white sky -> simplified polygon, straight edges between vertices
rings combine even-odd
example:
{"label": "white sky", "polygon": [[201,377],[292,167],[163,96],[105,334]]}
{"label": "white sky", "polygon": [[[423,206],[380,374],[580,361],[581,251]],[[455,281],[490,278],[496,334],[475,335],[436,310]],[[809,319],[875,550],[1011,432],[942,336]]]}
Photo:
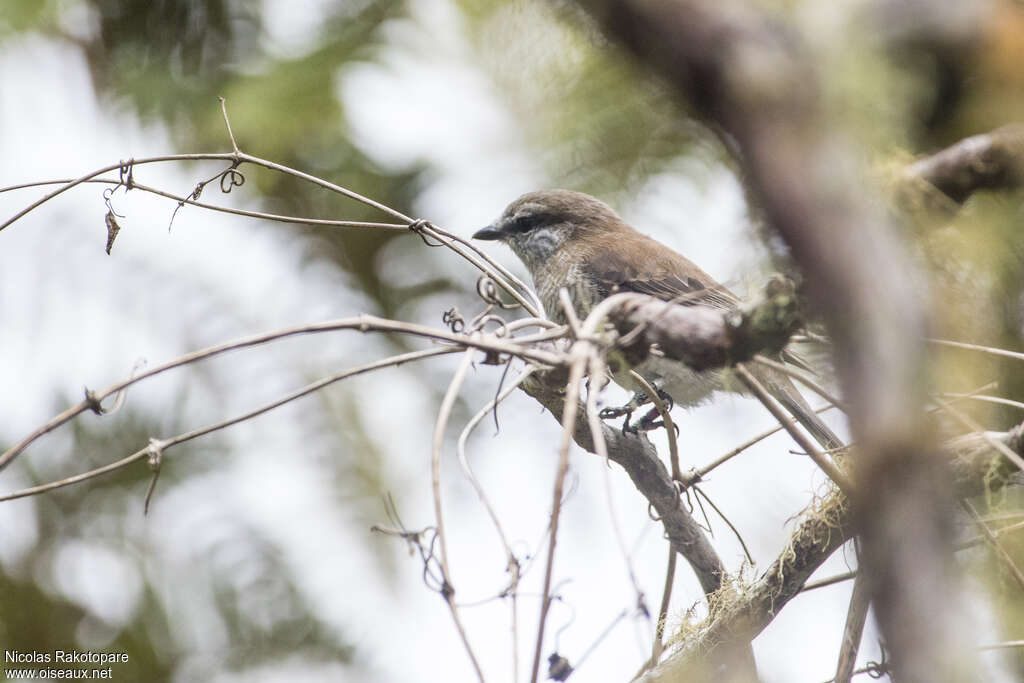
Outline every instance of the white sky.
{"label": "white sky", "polygon": [[[77,399],[83,385],[101,388],[127,374],[139,356],[154,364],[200,346],[253,332],[366,311],[371,304],[348,287],[343,275],[303,264],[300,249],[253,221],[186,209],[166,231],[173,204],[131,194],[116,201],[124,228],[108,258],[99,188],[78,189],[0,234],[0,386],[8,387],[2,428],[5,438],[20,436],[51,415],[50,397],[58,389]],[[293,661],[219,680],[342,680],[404,681],[470,680],[472,674],[441,600],[422,586],[419,566],[398,543],[371,534],[338,500],[311,458],[301,458],[303,406],[297,404],[229,432],[224,438],[237,449],[232,458],[155,502],[150,517],[137,519],[168,576],[187,571],[218,543],[210,522],[233,514],[281,545],[303,591],[322,617],[357,647],[358,666],[343,669]],[[388,28],[393,43],[380,65],[364,64],[339,74],[338,92],[347,99],[358,146],[388,168],[428,159],[438,175],[409,210],[465,235],[488,222],[519,192],[553,182],[523,154],[521,126],[506,112],[460,38],[456,15],[444,0],[414,3],[417,19]],[[86,68],[74,51],[31,37],[0,45],[0,186],[28,180],[74,176],[119,159],[173,152],[165,133],[94,102]],[[576,450],[571,475],[579,486],[564,510],[555,569],[575,616],[556,644],[573,663],[634,598],[609,522],[602,464]],[[684,172],[656,177],[622,213],[636,225],[686,253],[721,280],[743,283],[759,252],[749,247],[740,188],[722,170],[699,182]],[[525,396],[515,394],[501,411],[501,435],[486,421],[471,442],[471,456],[518,549],[536,549],[549,512],[557,424]],[[762,572],[787,538],[788,522],[822,486],[823,478],[779,435],[715,472],[705,488],[741,530]],[[353,382],[368,397],[359,410],[378,436],[386,470],[403,478],[402,515],[411,528],[431,523],[428,444],[435,408],[423,398],[425,386],[445,384],[457,360],[449,357],[420,372],[393,371]],[[338,335],[238,356],[210,367],[221,394],[191,387],[186,411],[197,426],[240,411],[346,364],[373,356],[373,339]],[[849,591],[849,583],[798,596],[754,644],[764,681],[823,681],[833,674]],[[445,500],[454,582],[465,601],[497,593],[504,582],[502,553],[489,522],[449,452],[445,452]],[[53,588],[89,607],[108,624],[124,623],[133,611],[141,578],[130,564],[86,539],[65,549],[52,568]],[[727,398],[678,416],[684,465],[701,465],[773,423],[751,400]],[[626,475],[610,470],[616,510],[650,609],[657,610],[664,571],[665,547]],[[572,680],[628,681],[649,649],[649,625],[628,618],[595,650]],[[507,605],[497,602],[462,613],[489,681],[512,681]],[[324,2],[267,0],[276,52],[290,55],[307,43]],[[460,272],[471,284],[477,273],[411,237],[391,245],[385,255],[396,276],[429,279],[432,273]],[[32,512],[37,500],[0,505],[0,526],[11,541],[0,548],[0,559],[8,569],[35,539]],[[179,680],[203,674],[203,648],[225,637],[202,603],[182,593],[183,621],[195,625],[196,656],[185,662]],[[521,679],[526,678],[536,625],[541,562],[527,578],[521,605]],[[127,397],[154,415],[183,388],[178,377],[134,388]],[[148,184],[188,191],[197,175],[181,166],[137,169]],[[679,614],[702,597],[688,566],[680,562],[672,612]],[[475,406],[491,397],[501,370],[480,366],[465,388]],[[24,456],[77,472],[57,436],[42,442]],[[741,567],[740,549],[723,524],[715,521],[716,545],[731,570]],[[556,603],[547,630],[545,661],[570,610]],[[0,217],[10,216],[39,193],[0,194]],[[436,324],[445,299],[431,298],[407,317]],[[383,544],[393,554],[398,577],[383,575],[376,554]],[[853,560],[837,552],[817,576],[843,572]],[[878,657],[875,631],[868,625],[860,662]],[[102,648],[104,630],[82,626],[82,639]],[[2,491],[18,488],[17,471],[4,472]],[[523,273],[509,252],[498,247],[491,253]],[[344,457],[333,444],[320,445],[326,457]],[[309,375],[284,370],[299,361]],[[167,595],[186,589],[168,580]],[[230,201],[244,207],[244,192]],[[174,286],[150,288],[154,279]]]}

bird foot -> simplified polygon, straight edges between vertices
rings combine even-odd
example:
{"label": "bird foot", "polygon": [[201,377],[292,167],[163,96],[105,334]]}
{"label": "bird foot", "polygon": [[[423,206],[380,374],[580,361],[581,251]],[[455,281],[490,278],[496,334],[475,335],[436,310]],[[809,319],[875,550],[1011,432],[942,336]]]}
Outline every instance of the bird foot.
{"label": "bird foot", "polygon": [[664,426],[664,422],[660,418],[660,412],[655,408],[651,408],[640,420],[634,428],[634,430],[644,431],[644,432],[653,430],[658,428]]}
{"label": "bird foot", "polygon": [[[621,429],[624,434],[636,434],[652,430],[663,426],[659,412],[655,407],[648,411],[640,421],[634,425],[630,423],[632,415],[639,408],[652,402],[645,392],[640,391],[635,393],[631,400],[623,406],[606,408],[601,410],[598,416],[602,419],[613,419],[624,416],[625,418]],[[671,410],[673,403],[672,397],[658,388],[658,396],[665,402],[667,410]]]}
{"label": "bird foot", "polygon": [[637,428],[629,423],[633,413],[642,403],[637,402],[636,394],[628,403],[622,406],[604,408],[599,413],[599,417],[603,420],[615,419],[624,416],[624,420],[621,429],[623,434],[637,434]]}
{"label": "bird foot", "polygon": [[621,429],[623,434],[638,434],[638,428],[630,423],[635,407],[630,407],[627,403],[627,406],[616,407],[612,408],[607,408],[600,411],[599,417],[604,420],[614,419],[625,416],[623,422]]}

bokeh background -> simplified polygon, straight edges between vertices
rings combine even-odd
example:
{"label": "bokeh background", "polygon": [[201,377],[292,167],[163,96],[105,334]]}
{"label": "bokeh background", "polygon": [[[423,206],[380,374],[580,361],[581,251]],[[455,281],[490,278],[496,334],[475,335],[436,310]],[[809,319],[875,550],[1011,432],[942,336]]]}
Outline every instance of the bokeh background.
{"label": "bokeh background", "polygon": [[[747,204],[741,178],[717,134],[692,121],[686,106],[604,40],[572,3],[398,0],[5,0],[0,8],[0,185],[73,177],[123,159],[170,153],[231,151],[216,97],[224,96],[242,150],[311,173],[468,237],[520,193],[542,187],[570,187],[609,200],[632,224],[680,250],[742,295],[788,263]],[[441,598],[423,585],[421,564],[401,541],[370,532],[371,525],[391,525],[382,502],[389,493],[409,529],[433,524],[428,470],[433,419],[457,360],[445,357],[351,379],[277,411],[168,452],[148,516],[141,514],[150,473],[145,464],[45,495],[0,504],[0,649],[31,651],[77,648],[128,653],[113,677],[133,681],[467,681],[473,675]],[[427,248],[415,235],[278,224],[210,212],[133,192],[113,195],[123,229],[108,257],[102,187],[86,185],[41,208],[0,234],[0,446],[7,446],[71,403],[128,375],[140,359],[154,365],[194,349],[253,333],[365,312],[435,326],[452,305],[468,316],[480,309],[474,269],[447,250]],[[828,87],[824,96],[876,175],[881,199],[888,171],[917,155],[1020,117],[1024,97],[1024,10],[1019,2],[846,2],[763,2],[806,31]],[[86,415],[40,440],[0,476],[2,493],[57,479],[122,457],[147,443],[234,415],[343,368],[424,345],[396,337],[349,332],[288,340],[194,365],[132,387],[122,410],[108,417]],[[610,524],[619,519],[647,606],[657,612],[666,553],[660,530],[624,475],[575,450],[556,566],[558,591],[544,645],[580,667],[574,680],[627,681],[648,655],[653,624],[641,614]],[[1021,346],[1020,198],[981,196],[952,224],[921,220],[910,234],[941,310],[940,331],[954,338],[1016,348]],[[541,551],[557,448],[558,424],[525,395],[514,394],[470,439],[470,455],[527,569],[520,600],[519,681],[533,653],[542,569]],[[502,548],[455,459],[454,441],[468,417],[494,395],[502,370],[479,364],[471,374],[449,427],[444,486],[453,575],[468,631],[490,681],[514,681],[514,661]],[[741,531],[756,563],[751,567],[724,523],[712,517],[716,545],[730,569],[754,577],[780,552],[790,521],[826,482],[778,435],[716,471],[705,488]],[[850,587],[848,582],[798,596],[754,644],[764,681],[826,681],[834,670]],[[202,198],[234,207],[318,218],[383,220],[379,213],[283,175],[245,167],[247,184],[224,197],[211,185]],[[724,398],[678,416],[685,466],[701,466],[773,424],[752,400]],[[1023,637],[1021,595],[982,551],[965,556],[975,599],[964,631],[979,642]],[[1020,399],[1021,373],[1006,363],[952,354],[936,376],[946,391],[969,391],[995,378],[1003,395]],[[136,167],[135,180],[183,195],[222,166],[178,163]],[[676,623],[702,601],[699,587],[682,562],[671,608]],[[985,654],[988,680],[1013,680],[1024,668],[1012,651]],[[0,194],[0,217],[9,217],[46,191],[38,188]],[[1020,421],[1012,409],[980,405],[973,414],[995,430]],[[824,565],[818,578],[856,567],[849,547]],[[859,661],[880,659],[876,633],[869,623]],[[490,252],[525,277],[519,262],[500,247]]]}

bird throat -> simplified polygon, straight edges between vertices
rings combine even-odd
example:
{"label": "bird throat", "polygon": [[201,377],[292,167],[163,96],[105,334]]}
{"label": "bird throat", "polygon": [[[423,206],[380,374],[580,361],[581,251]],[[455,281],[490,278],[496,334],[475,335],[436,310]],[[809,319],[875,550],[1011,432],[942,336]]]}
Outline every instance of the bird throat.
{"label": "bird throat", "polygon": [[569,231],[562,225],[536,227],[527,233],[517,234],[508,241],[509,245],[532,273],[536,274],[540,270],[547,268],[553,260],[557,260],[569,235]]}

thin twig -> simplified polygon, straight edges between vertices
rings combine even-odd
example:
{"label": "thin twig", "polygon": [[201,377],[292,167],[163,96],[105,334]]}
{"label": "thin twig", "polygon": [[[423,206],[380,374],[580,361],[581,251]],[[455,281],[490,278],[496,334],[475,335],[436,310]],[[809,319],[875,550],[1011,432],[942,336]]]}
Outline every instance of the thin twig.
{"label": "thin twig", "polygon": [[833,585],[842,582],[853,579],[857,576],[857,571],[854,570],[816,581],[807,583],[801,588],[799,592],[805,592]]}
{"label": "thin twig", "polygon": [[578,410],[580,383],[584,374],[587,358],[581,343],[576,343],[570,351],[569,373],[562,419],[562,433],[554,486],[552,510],[550,518],[550,532],[537,637],[530,679],[530,683],[537,683],[543,646],[543,638],[547,616],[552,599],[550,594],[558,526],[562,502],[564,483],[568,469],[569,455],[572,436]]}
{"label": "thin twig", "polygon": [[495,526],[506,554],[506,559],[511,563],[515,557],[496,512],[471,466],[466,451],[466,443],[471,433],[485,416],[494,409],[513,392],[536,370],[531,366],[525,369],[513,382],[502,390],[494,399],[490,401],[469,420],[460,435],[456,445],[459,462],[465,474],[471,483]]}
{"label": "thin twig", "polygon": [[942,410],[946,412],[952,416],[973,432],[977,432],[990,446],[998,451],[1020,469],[1024,471],[1024,458],[1017,454],[1004,443],[992,437],[990,433],[974,420],[965,414],[953,407],[948,403],[935,397],[934,400]]}
{"label": "thin twig", "polygon": [[[408,225],[399,223],[321,219],[283,215],[219,206],[203,202],[135,182],[132,188],[199,208],[240,216],[285,223],[335,227],[368,228],[393,231],[408,232]],[[70,179],[54,179],[56,180],[39,181],[1,188],[0,193],[19,189],[74,182]],[[89,183],[104,184],[117,186],[123,184],[119,180],[100,178],[94,178],[84,182]]]}
{"label": "thin twig", "polygon": [[866,572],[861,572],[855,578],[850,600],[835,677],[835,683],[850,683],[866,620],[870,599]]}
{"label": "thin twig", "polygon": [[221,109],[223,117],[231,143],[235,154],[240,154],[240,150],[238,146],[232,131],[228,115],[226,109],[226,101],[224,97],[218,96],[218,100],[220,101]]}
{"label": "thin twig", "polygon": [[1020,648],[1024,647],[1024,640],[1015,640],[1011,641],[1008,641],[977,646],[977,649],[983,651],[1002,649]]}
{"label": "thin twig", "polygon": [[670,546],[662,598],[657,619],[651,657],[650,666],[654,666],[660,658],[663,648],[663,638],[666,625],[667,614],[670,604],[675,575],[677,553],[674,548]]}
{"label": "thin twig", "polygon": [[752,565],[756,564],[750,552],[737,528],[733,525],[729,519],[718,507],[712,500],[697,484],[693,484],[692,487],[698,495],[698,502],[702,496],[731,530],[739,542],[748,561]]}
{"label": "thin twig", "polygon": [[588,657],[595,651],[598,646],[610,633],[619,622],[627,616],[628,610],[624,610],[619,613],[598,637],[579,658],[573,670],[577,671]]}
{"label": "thin twig", "polygon": [[995,513],[983,516],[982,519],[986,522],[995,522],[1019,519],[1024,517],[1024,510],[1018,511],[1011,511],[999,513]]}
{"label": "thin twig", "polygon": [[387,214],[407,224],[414,224],[414,219],[388,206],[348,189],[317,177],[280,164],[244,153],[230,156],[240,160],[284,173],[306,181],[324,188]]}
{"label": "thin twig", "polygon": [[[519,302],[534,316],[540,317],[542,308],[536,296],[529,287],[465,239],[455,236],[429,224],[425,224],[387,206],[348,189],[283,165],[240,152],[236,149],[234,153],[190,154],[166,155],[131,160],[132,166],[164,162],[218,160],[232,162],[231,171],[243,163],[249,163],[292,176],[324,188],[387,214],[403,223],[407,228],[415,225],[460,255],[489,276]],[[1,231],[40,206],[77,185],[90,181],[105,173],[121,169],[125,165],[120,162],[93,171],[79,178],[65,182],[61,186],[34,202],[0,225]],[[0,193],[25,186],[18,185],[7,188],[0,188]],[[531,300],[524,299],[518,290],[525,291]],[[179,197],[178,202],[190,203]],[[385,227],[381,226],[360,226],[361,227]]]}
{"label": "thin twig", "polygon": [[[166,371],[237,349],[255,346],[293,336],[343,330],[378,331],[396,332],[488,350],[514,354],[544,365],[557,365],[564,361],[558,355],[501,339],[494,335],[472,338],[425,326],[393,321],[373,316],[363,315],[354,317],[289,328],[243,338],[192,352],[128,378],[94,394],[94,398],[100,401],[135,383]],[[53,418],[0,455],[0,470],[6,466],[32,442],[95,405],[91,400],[84,400]]]}
{"label": "thin twig", "polygon": [[794,425],[789,423],[788,417],[784,411],[752,374],[741,364],[737,364],[734,368],[737,375],[755,395],[772,415],[779,421],[794,440],[840,489],[845,495],[850,496],[853,491],[852,485],[847,478],[817,447],[807,436]]}
{"label": "thin twig", "polygon": [[[542,317],[542,308],[532,290],[476,247],[468,243],[463,239],[444,231],[430,223],[424,223],[418,228],[423,232],[461,256],[490,277],[508,293],[533,316]],[[520,293],[520,289],[531,298],[526,298]],[[509,281],[517,283],[515,288]]]}
{"label": "thin twig", "polygon": [[[1003,535],[1024,529],[1024,522],[1019,522],[991,531],[993,538],[999,538]],[[986,542],[986,537],[982,535],[961,542],[954,545],[954,549],[958,551],[964,550],[981,544]],[[981,517],[978,519],[983,522],[987,522],[992,520]]]}
{"label": "thin twig", "polygon": [[1015,401],[1001,397],[978,394],[971,394],[944,392],[940,396],[959,399],[971,399],[1013,407],[1024,410],[1024,402]]}
{"label": "thin twig", "polygon": [[151,438],[148,456],[149,465],[152,471],[152,476],[145,495],[143,509],[143,514],[148,515],[149,506],[160,474],[162,463],[164,443],[157,439]]}
{"label": "thin twig", "polygon": [[454,598],[455,589],[451,579],[442,507],[440,472],[441,451],[446,427],[463,382],[472,363],[475,350],[467,349],[449,385],[440,405],[433,435],[431,466],[433,498],[441,565],[443,576],[441,594],[448,606],[457,630],[479,681],[483,683],[484,676],[461,621]]}
{"label": "thin twig", "polygon": [[[124,164],[120,160],[117,164],[113,164],[91,172],[78,178],[65,183],[60,187],[45,195],[0,225],[0,232],[4,229],[48,201],[76,186],[104,173],[119,170]],[[133,160],[132,164],[136,166],[144,164],[171,161],[192,161],[213,160],[232,161],[236,160],[236,155],[220,153],[218,154],[189,154],[165,155]],[[12,188],[0,188],[1,193]]]}
{"label": "thin twig", "polygon": [[[353,368],[344,371],[312,383],[279,399],[236,417],[183,433],[159,443],[162,451],[188,441],[245,421],[292,401],[319,390],[331,384],[349,377],[390,366],[434,356],[458,352],[461,348],[434,348],[401,354]],[[36,486],[0,496],[0,502],[16,499],[41,493],[84,481],[119,469],[150,455],[152,446],[148,445],[134,453],[113,463],[58,481]]]}
{"label": "thin twig", "polygon": [[[603,423],[600,418],[597,402],[598,390],[590,388],[587,395],[586,406],[586,416],[595,448],[596,455],[604,461],[605,466],[602,470],[607,504],[613,532],[636,596],[637,603],[650,618],[644,602],[644,594],[640,586],[630,558],[630,554],[620,525],[614,499],[611,481],[611,468],[607,446],[602,429]],[[593,354],[589,360],[588,375],[592,378],[605,376],[606,367],[598,354]]]}
{"label": "thin twig", "polygon": [[670,412],[656,389],[636,371],[631,370],[630,375],[650,399],[659,413],[669,441],[670,462],[672,478],[676,481],[683,482],[680,465],[677,440],[674,423],[671,417]]}
{"label": "thin twig", "polygon": [[998,356],[1013,358],[1019,360],[1024,360],[1024,353],[1016,352],[1004,349],[955,341],[931,338],[925,340],[931,344],[976,351]]}
{"label": "thin twig", "polygon": [[[669,411],[657,391],[638,373],[631,369],[630,374],[654,404],[661,417],[669,442],[671,472],[673,480],[681,482],[682,478],[678,450],[678,446],[674,423]],[[676,550],[670,545],[663,593],[655,626],[650,666],[654,666],[660,658],[663,646],[663,635],[675,577],[676,559]]]}
{"label": "thin twig", "polygon": [[462,237],[446,231],[431,223],[426,226],[426,230],[433,237],[439,240],[443,237],[461,245],[472,251],[487,264],[519,288],[531,298],[532,305],[524,307],[534,316],[541,317],[543,312],[543,307],[534,291],[519,278],[476,245]]}
{"label": "thin twig", "polygon": [[[744,451],[776,433],[786,428],[782,423],[752,438],[711,462],[707,465],[695,471],[690,478],[698,481],[702,479],[713,470]],[[815,413],[820,413],[838,407],[834,405],[830,404],[814,410]],[[789,418],[785,421],[790,425],[795,426],[798,422],[797,418]]]}
{"label": "thin twig", "polygon": [[558,293],[558,299],[573,337],[577,339],[581,338],[581,322],[578,316],[567,289],[563,286]]}
{"label": "thin twig", "polygon": [[840,399],[829,392],[813,379],[808,377],[806,373],[797,370],[790,366],[773,360],[762,355],[758,354],[753,357],[752,361],[771,368],[792,378],[803,384],[829,402],[845,411],[844,404]]}
{"label": "thin twig", "polygon": [[960,504],[971,518],[972,518],[999,559],[1007,568],[1011,575],[1021,588],[1024,588],[1024,576],[1011,557],[990,529],[986,523],[982,521],[973,505],[967,499],[961,499]]}
{"label": "thin twig", "polygon": [[512,366],[514,357],[509,356],[501,375],[497,386],[493,403],[492,414],[495,427],[495,436],[500,432],[500,426],[497,409],[501,399],[501,392],[503,388],[505,380]]}

